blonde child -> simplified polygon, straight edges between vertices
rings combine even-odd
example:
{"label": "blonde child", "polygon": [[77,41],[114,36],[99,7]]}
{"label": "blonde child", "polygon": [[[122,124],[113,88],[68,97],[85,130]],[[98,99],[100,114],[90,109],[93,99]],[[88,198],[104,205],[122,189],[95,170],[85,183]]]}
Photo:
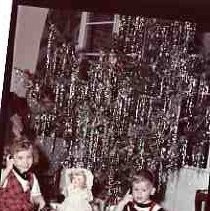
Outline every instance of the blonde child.
{"label": "blonde child", "polygon": [[138,174],[133,177],[131,190],[129,190],[121,201],[120,201],[115,209],[115,211],[163,211],[163,208],[158,204],[151,199],[151,194],[152,196],[155,192],[155,188],[154,186],[155,180],[153,175],[150,171],[146,170],[141,170]]}
{"label": "blonde child", "polygon": [[92,193],[91,190],[93,182],[93,176],[91,172],[86,169],[82,168],[73,168],[71,169],[66,169],[64,173],[64,181],[62,185],[63,192],[65,196],[65,200],[63,202],[58,208],[59,211],[74,211],[72,210],[79,211],[91,211],[92,209],[90,203],[93,199]]}
{"label": "blonde child", "polygon": [[32,173],[31,168],[34,163],[38,162],[38,154],[31,142],[25,139],[21,139],[23,140],[15,141],[10,147],[10,155],[7,155],[6,168],[1,171],[0,190],[0,211],[33,211],[36,205],[39,211],[40,210],[45,207],[45,202],[40,191],[40,187],[39,186],[38,181],[34,173]]}

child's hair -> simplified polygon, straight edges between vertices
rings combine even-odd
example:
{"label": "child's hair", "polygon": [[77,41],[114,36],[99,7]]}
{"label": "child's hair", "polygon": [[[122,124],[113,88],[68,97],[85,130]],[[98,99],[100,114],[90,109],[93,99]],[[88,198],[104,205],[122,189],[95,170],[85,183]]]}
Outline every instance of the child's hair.
{"label": "child's hair", "polygon": [[37,164],[39,159],[39,156],[37,148],[28,140],[25,138],[21,138],[23,139],[15,140],[14,140],[10,147],[10,152],[11,156],[14,156],[14,154],[19,153],[17,152],[28,150],[32,150],[33,158],[33,164]]}
{"label": "child's hair", "polygon": [[152,186],[155,186],[155,178],[152,172],[148,170],[144,169],[141,170],[134,175],[131,182],[132,186],[135,183],[143,182],[147,182],[151,183]]}
{"label": "child's hair", "polygon": [[87,184],[87,180],[85,172],[82,170],[76,170],[72,171],[69,175],[70,179],[70,182],[72,182],[74,176],[83,176],[84,180],[84,184],[83,184],[82,188],[86,188],[87,186],[86,182]]}

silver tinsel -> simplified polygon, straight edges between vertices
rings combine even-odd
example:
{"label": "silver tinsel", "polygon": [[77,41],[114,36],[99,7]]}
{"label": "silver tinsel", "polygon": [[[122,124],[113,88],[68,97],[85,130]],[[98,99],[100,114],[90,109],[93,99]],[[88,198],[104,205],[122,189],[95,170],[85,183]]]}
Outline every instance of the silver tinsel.
{"label": "silver tinsel", "polygon": [[[50,25],[46,62],[46,67],[43,71],[45,80],[38,75],[38,79],[29,90],[28,101],[30,106],[40,101],[43,88],[48,87],[48,93],[52,93],[52,109],[44,111],[40,109],[34,111],[34,126],[38,135],[41,135],[44,143],[46,137],[53,137],[51,144],[55,145],[56,138],[63,139],[65,143],[66,157],[59,163],[66,166],[84,166],[91,169],[95,172],[100,168],[107,169],[108,175],[107,187],[109,195],[115,198],[120,195],[122,191],[119,184],[123,183],[124,179],[122,175],[127,174],[128,178],[136,170],[143,168],[149,168],[157,174],[160,185],[166,183],[168,173],[185,165],[193,165],[199,167],[204,167],[206,158],[205,147],[209,142],[210,117],[208,108],[203,112],[195,110],[202,105],[205,97],[209,92],[209,86],[201,74],[201,59],[199,55],[189,53],[190,44],[194,42],[194,38],[196,27],[195,23],[163,20],[135,16],[128,16],[122,15],[120,19],[119,35],[114,37],[113,45],[109,52],[102,52],[98,61],[90,61],[91,65],[88,71],[88,81],[79,78],[79,64],[72,45],[65,43],[61,46],[56,46],[56,30],[54,25]],[[204,119],[200,126],[199,122],[200,118]]]}

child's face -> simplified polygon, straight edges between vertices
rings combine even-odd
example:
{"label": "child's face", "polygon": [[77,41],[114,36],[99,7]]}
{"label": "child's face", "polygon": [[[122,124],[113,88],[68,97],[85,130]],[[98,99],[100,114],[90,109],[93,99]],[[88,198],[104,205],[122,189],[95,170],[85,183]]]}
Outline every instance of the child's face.
{"label": "child's face", "polygon": [[14,153],[14,164],[18,170],[22,173],[28,171],[31,167],[33,163],[33,153],[32,149],[27,149],[29,150],[25,150]]}
{"label": "child's face", "polygon": [[85,179],[84,175],[73,175],[72,179],[72,183],[74,188],[83,188],[85,184]]}
{"label": "child's face", "polygon": [[142,182],[133,183],[132,193],[134,201],[138,202],[139,203],[145,203],[149,202],[150,198],[150,195],[154,194],[155,189],[154,188],[152,184],[148,181],[140,181]]}

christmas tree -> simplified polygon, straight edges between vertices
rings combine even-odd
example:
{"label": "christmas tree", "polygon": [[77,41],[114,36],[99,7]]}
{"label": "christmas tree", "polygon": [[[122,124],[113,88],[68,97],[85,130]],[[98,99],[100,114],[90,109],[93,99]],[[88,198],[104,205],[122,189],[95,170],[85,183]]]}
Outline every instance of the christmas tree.
{"label": "christmas tree", "polygon": [[52,176],[61,166],[70,167],[81,166],[91,169],[95,176],[95,185],[94,192],[97,196],[107,200],[111,204],[128,189],[128,182],[133,173],[142,168],[149,168],[157,175],[159,187],[165,184],[169,173],[187,164],[201,167],[205,167],[205,147],[209,140],[208,134],[209,128],[209,110],[207,106],[202,112],[198,109],[207,102],[199,97],[203,87],[201,56],[192,52],[196,27],[194,23],[188,22],[162,20],[137,16],[130,16],[120,15],[120,23],[119,34],[113,36],[111,48],[106,51],[102,51],[98,60],[88,60],[88,66],[83,66],[75,49],[74,43],[63,41],[59,42],[56,24],[49,23],[48,39],[45,57],[45,66],[35,74],[27,95],[28,103],[31,109],[31,125],[39,138],[40,143],[48,157],[50,164],[49,172]]}

